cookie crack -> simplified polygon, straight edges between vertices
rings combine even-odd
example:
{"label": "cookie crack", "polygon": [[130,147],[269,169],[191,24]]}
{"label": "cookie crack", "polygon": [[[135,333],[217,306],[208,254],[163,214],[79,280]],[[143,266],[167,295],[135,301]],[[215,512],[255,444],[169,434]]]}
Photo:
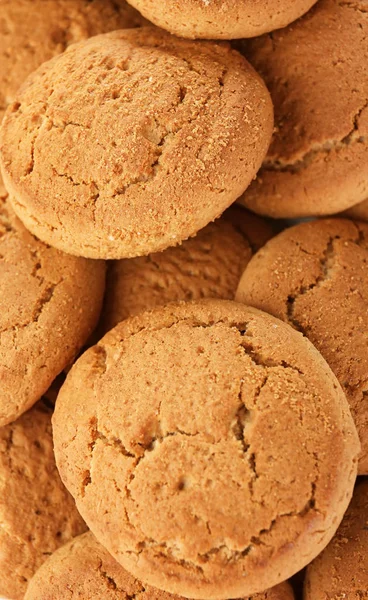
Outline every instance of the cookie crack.
{"label": "cookie crack", "polygon": [[337,151],[345,148],[350,145],[358,143],[364,144],[367,140],[367,136],[363,135],[359,135],[359,120],[362,113],[368,106],[367,100],[362,107],[358,110],[353,119],[353,126],[349,133],[339,140],[329,140],[321,144],[316,144],[300,158],[293,161],[284,161],[281,159],[266,158],[262,164],[262,170],[269,171],[289,172],[295,174],[308,167],[313,163],[314,159],[322,154],[328,155],[331,151]]}
{"label": "cookie crack", "polygon": [[280,519],[296,517],[302,518],[312,510],[315,510],[315,498],[316,484],[314,481],[311,485],[311,494],[304,507],[298,511],[291,511],[279,514],[271,521],[269,526],[261,530],[257,536],[252,536],[249,544],[241,550],[233,550],[226,544],[221,544],[202,554],[198,554],[198,558],[200,562],[209,562],[211,557],[220,553],[224,553],[228,562],[238,561],[240,559],[248,555],[254,548],[254,546],[267,545],[263,542],[262,538],[270,534],[279,521]]}
{"label": "cookie crack", "polygon": [[367,14],[368,12],[368,6],[363,5],[363,3],[357,4],[359,3],[347,0],[345,1],[340,1],[339,4],[340,7],[346,7],[351,8],[355,11],[359,12],[363,14]]}
{"label": "cookie crack", "polygon": [[62,278],[56,283],[49,283],[45,288],[41,296],[37,302],[30,320],[23,324],[15,324],[9,327],[0,330],[0,334],[11,331],[17,331],[25,329],[31,325],[38,322],[46,306],[52,301],[54,295],[55,289],[65,280]]}
{"label": "cookie crack", "polygon": [[306,336],[305,328],[295,315],[295,303],[300,297],[305,295],[317,287],[322,285],[331,278],[331,277],[336,259],[336,252],[334,246],[336,240],[340,239],[340,236],[336,235],[337,236],[330,236],[327,243],[322,256],[320,259],[320,273],[312,283],[306,286],[301,285],[298,290],[298,291],[288,296],[286,304],[286,314],[288,323]]}
{"label": "cookie crack", "polygon": [[[116,591],[122,593],[127,600],[133,600],[136,598],[136,594],[131,595],[131,596],[126,594],[126,591],[118,586],[115,580],[112,576],[108,574],[103,565],[103,561],[99,558],[99,564],[97,568],[98,572],[103,580],[105,581],[108,589]],[[144,591],[143,587],[140,591]]]}

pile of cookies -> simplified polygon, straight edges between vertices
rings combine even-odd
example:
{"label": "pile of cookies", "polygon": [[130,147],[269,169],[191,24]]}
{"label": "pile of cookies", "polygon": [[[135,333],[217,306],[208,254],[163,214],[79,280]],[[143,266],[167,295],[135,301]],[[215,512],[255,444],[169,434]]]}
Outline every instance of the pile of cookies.
{"label": "pile of cookies", "polygon": [[128,0],[0,0],[0,384],[0,595],[13,600],[181,600],[359,600],[368,599],[368,169],[368,0]]}

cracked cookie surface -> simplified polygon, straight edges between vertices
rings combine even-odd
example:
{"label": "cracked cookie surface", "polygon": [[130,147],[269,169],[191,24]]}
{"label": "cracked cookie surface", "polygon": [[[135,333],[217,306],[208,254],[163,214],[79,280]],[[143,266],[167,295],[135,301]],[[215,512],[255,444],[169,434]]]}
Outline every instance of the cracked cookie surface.
{"label": "cracked cookie surface", "polygon": [[[66,588],[70,599],[107,600],[183,600],[181,597],[144,585],[130,574],[114,560],[104,547],[99,544],[93,534],[89,532],[76,538],[55,553],[44,564],[33,578],[27,590],[25,600],[64,600]],[[294,596],[290,585],[285,582],[265,592],[243,600],[294,600]]]}
{"label": "cracked cookie surface", "polygon": [[0,370],[1,387],[0,408],[0,427],[14,420],[36,402],[48,389],[54,379],[74,358],[92,332],[98,320],[102,304],[104,290],[105,264],[101,261],[91,261],[67,255],[44,244],[27,231],[16,216],[7,199],[0,197]]}
{"label": "cracked cookie surface", "polygon": [[148,19],[157,25],[180,37],[214,39],[229,39],[255,37],[272,30],[284,27],[301,16],[310,9],[317,0],[298,0],[291,2],[284,0],[164,0],[158,2],[152,2],[152,0],[129,0],[130,4],[134,6]]}
{"label": "cracked cookie surface", "polygon": [[253,249],[263,245],[272,235],[272,229],[265,221],[243,210],[231,207],[223,216],[200,231],[194,238],[184,241],[182,245],[143,257],[117,261],[108,264],[105,299],[100,322],[99,330],[102,335],[121,321],[127,318],[158,306],[163,306],[171,302],[194,300],[205,298],[219,298],[233,300],[241,276],[253,253]]}
{"label": "cracked cookie surface", "polygon": [[366,333],[368,328],[368,224],[341,219],[326,219],[298,225],[283,232],[271,240],[253,257],[240,281],[236,296],[237,300],[265,311],[287,322],[307,337],[323,355],[340,382],[347,396],[361,441],[362,451],[359,467],[359,473],[368,474],[368,362]]}
{"label": "cracked cookie surface", "polygon": [[301,19],[287,28],[244,43],[243,52],[265,79],[275,105],[275,133],[266,158],[255,180],[239,201],[256,212],[274,217],[300,217],[332,214],[345,210],[368,197],[368,4],[366,0],[321,0]]}
{"label": "cracked cookie surface", "polygon": [[273,317],[230,301],[206,300],[201,302],[167,306],[122,322],[74,364],[59,394],[53,420],[55,450],[58,468],[82,515],[96,537],[123,566],[141,580],[169,592],[196,598],[236,598],[252,595],[285,580],[312,560],[331,539],[349,502],[356,475],[359,443],[346,400],[336,379],[318,352],[300,333]]}
{"label": "cracked cookie surface", "polygon": [[[12,102],[18,89],[28,75],[46,61],[65,50],[69,45],[97,34],[113,30],[134,27],[140,24],[143,20],[139,14],[123,0],[0,0],[0,123],[8,104]],[[0,175],[0,194],[4,192]]]}
{"label": "cracked cookie surface", "polygon": [[241,55],[225,44],[181,40],[153,28],[139,28],[105,34],[69,47],[63,54],[45,64],[29,78],[4,118],[2,129],[3,176],[15,210],[31,231],[46,242],[71,253],[93,258],[123,258],[144,255],[174,245],[194,234],[221,214],[248,186],[263,160],[270,140],[273,121],[271,100],[263,82]]}
{"label": "cracked cookie surface", "polygon": [[368,550],[368,480],[363,480],[356,486],[352,501],[336,534],[333,539],[321,555],[315,559],[307,569],[304,596],[304,600],[325,600],[325,598],[351,600],[368,600],[368,564],[367,560]]}
{"label": "cracked cookie surface", "polygon": [[86,530],[86,526],[76,509],[74,501],[61,482],[54,460],[51,420],[51,410],[41,401],[16,421],[0,429],[0,543],[1,547],[0,560],[0,594],[16,600],[23,599],[29,580],[42,564],[55,550]]}

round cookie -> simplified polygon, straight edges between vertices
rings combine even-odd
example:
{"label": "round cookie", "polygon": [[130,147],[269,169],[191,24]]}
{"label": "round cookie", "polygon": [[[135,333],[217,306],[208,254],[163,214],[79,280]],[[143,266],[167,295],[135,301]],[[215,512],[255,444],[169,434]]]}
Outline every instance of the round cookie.
{"label": "round cookie", "polygon": [[244,53],[264,78],[269,89],[275,106],[275,133],[266,158],[255,180],[239,201],[255,212],[278,218],[285,217],[290,218],[332,214],[345,210],[368,197],[368,14],[365,1],[320,0],[307,15],[287,28],[244,43]]}
{"label": "round cookie", "polygon": [[[180,597],[144,585],[122,568],[96,540],[92,533],[88,532],[76,538],[54,553],[43,565],[35,575],[30,583],[24,600],[65,600],[65,589],[71,592],[72,598],[85,598],[91,600],[128,600],[134,599],[145,600],[184,600]],[[294,600],[294,596],[290,585],[286,582],[274,588],[258,595],[248,600]]]}
{"label": "round cookie", "polygon": [[304,600],[325,600],[325,598],[351,600],[368,600],[368,563],[367,559],[368,551],[368,481],[364,480],[356,486],[352,501],[339,529],[332,541],[320,556],[313,561],[307,570],[304,593]]}
{"label": "round cookie", "polygon": [[[123,0],[0,0],[0,123],[8,104],[14,100],[16,92],[27,76],[44,62],[63,51],[72,43],[86,39],[94,35],[118,29],[135,27],[143,22],[142,16]],[[5,192],[0,175],[0,195]]]}
{"label": "round cookie", "polygon": [[[230,208],[221,219],[209,224],[194,237],[186,241],[182,245],[143,257],[114,261],[108,265],[105,297],[99,329],[102,335],[123,320],[146,310],[173,302],[206,298],[220,298],[233,300],[241,276],[252,255],[251,243],[241,229],[247,227],[248,212],[242,210],[237,211]],[[272,234],[271,228],[261,219],[252,217],[249,229],[256,224],[253,234],[253,243],[264,239],[267,228],[269,240]],[[257,223],[260,231],[257,239]]]}
{"label": "round cookie", "polygon": [[263,82],[242,56],[226,44],[180,40],[155,28],[138,28],[101,35],[72,46],[66,52],[45,64],[30,77],[7,112],[1,134],[3,176],[17,214],[35,235],[61,250],[91,258],[127,258],[162,250],[191,236],[221,214],[246,188],[256,173],[267,151],[273,126],[272,103]]}
{"label": "round cookie", "polygon": [[0,534],[0,595],[4,595],[14,600],[23,599],[29,580],[41,565],[55,550],[86,530],[86,526],[76,510],[74,501],[62,484],[55,463],[53,448],[51,421],[51,410],[41,401],[16,421],[0,429],[0,517],[1,521]]}
{"label": "round cookie", "polygon": [[308,337],[325,358],[339,380],[347,396],[363,448],[359,468],[360,473],[368,474],[368,362],[366,334],[368,327],[368,224],[340,219],[326,219],[300,224],[286,230],[271,240],[253,257],[240,281],[236,297],[238,301],[265,311],[287,322]]}
{"label": "round cookie", "polygon": [[6,199],[0,197],[0,254],[1,258],[0,279],[0,371],[1,386],[0,407],[0,426],[10,423],[31,406],[46,392],[55,378],[74,358],[92,332],[99,318],[104,294],[105,264],[101,261],[91,261],[70,256],[48,246],[34,238],[24,227],[17,217]]}
{"label": "round cookie", "polygon": [[316,0],[298,0],[291,2],[283,0],[161,0],[157,3],[151,0],[129,0],[130,4],[139,10],[147,19],[176,35],[187,38],[225,39],[245,38],[254,37],[285,26],[300,17],[309,10]]}
{"label": "round cookie", "polygon": [[360,446],[345,396],[324,360],[307,339],[284,323],[264,313],[226,300],[206,300],[195,303],[172,305],[124,321],[106,335],[99,344],[88,350],[73,366],[59,394],[53,419],[55,453],[59,470],[82,515],[95,536],[128,571],[147,584],[191,598],[241,598],[279,584],[312,560],[329,543],[349,503],[355,479]]}

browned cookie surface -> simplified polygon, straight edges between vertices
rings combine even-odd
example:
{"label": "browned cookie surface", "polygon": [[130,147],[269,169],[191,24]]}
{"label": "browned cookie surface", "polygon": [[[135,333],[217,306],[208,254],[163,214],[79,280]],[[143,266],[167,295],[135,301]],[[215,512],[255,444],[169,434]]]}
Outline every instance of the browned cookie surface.
{"label": "browned cookie surface", "polygon": [[306,335],[326,359],[345,390],[362,443],[362,452],[359,469],[361,473],[368,473],[368,365],[367,342],[368,316],[368,224],[340,219],[327,219],[298,225],[283,232],[268,242],[252,259],[245,271],[237,292],[236,299],[267,312],[287,322]]}
{"label": "browned cookie surface", "polygon": [[54,379],[74,358],[92,332],[98,320],[102,304],[105,281],[105,264],[101,261],[91,261],[67,255],[40,242],[27,231],[14,213],[7,199],[0,198],[0,374],[1,384],[0,407],[0,426],[9,423],[34,404],[49,387]]}
{"label": "browned cookie surface", "polygon": [[248,186],[264,158],[270,139],[273,121],[271,100],[263,82],[241,55],[225,44],[182,40],[153,28],[137,28],[97,36],[68,48],[66,52],[45,64],[29,79],[10,107],[3,122],[1,138],[4,181],[11,192],[11,200],[17,213],[31,231],[48,243],[70,253],[95,258],[123,258],[144,255],[174,245],[194,234],[223,212]]}
{"label": "browned cookie surface", "polygon": [[66,543],[73,537],[82,533],[87,529],[76,509],[74,501],[62,484],[55,464],[51,426],[51,412],[41,400],[33,408],[11,424],[0,428],[0,548],[0,594],[15,600],[23,599],[29,580],[45,560],[59,547]]}
{"label": "browned cookie surface", "polygon": [[179,36],[193,38],[231,39],[253,37],[261,34],[287,25],[304,14],[317,0],[295,0],[291,2],[287,0],[159,0],[129,0],[143,15],[157,25]]}
{"label": "browned cookie surface", "polygon": [[208,225],[194,237],[184,241],[182,245],[143,257],[110,262],[108,266],[105,299],[99,329],[101,335],[126,318],[152,308],[183,300],[194,300],[213,297],[233,300],[241,276],[253,253],[253,248],[259,247],[272,236],[272,228],[262,219],[240,208],[232,207],[220,219]]}
{"label": "browned cookie surface", "polygon": [[[135,27],[143,21],[142,16],[123,0],[0,0],[0,123],[8,103],[12,102],[19,87],[30,73],[40,66],[43,62],[64,51],[69,45],[97,34],[117,29]],[[0,175],[0,194],[4,191]]]}
{"label": "browned cookie surface", "polygon": [[335,536],[323,553],[312,562],[307,571],[304,594],[304,600],[341,600],[368,600],[368,480],[357,484],[352,501],[339,529]]}
{"label": "browned cookie surface", "polygon": [[[130,574],[114,560],[104,547],[97,542],[92,533],[89,532],[76,538],[53,554],[39,570],[33,578],[28,588],[25,600],[64,600],[66,588],[71,599],[98,600],[181,600],[183,598],[159,590],[143,584]],[[295,600],[289,583],[285,582],[264,593],[258,594],[248,600]]]}
{"label": "browned cookie surface", "polygon": [[321,0],[302,18],[286,28],[244,43],[244,53],[265,79],[272,96],[275,108],[275,133],[266,158],[255,180],[239,201],[256,212],[278,218],[326,215],[342,211],[367,198],[368,194],[368,4],[366,0]]}
{"label": "browned cookie surface", "polygon": [[173,593],[196,598],[236,598],[252,595],[285,580],[315,557],[331,539],[349,502],[356,475],[359,444],[346,399],[338,383],[322,357],[304,337],[274,317],[229,301],[210,300],[169,306],[123,321],[76,362],[59,394],[53,421],[56,458],[63,480],[76,499],[79,510],[98,539],[128,571],[149,584]]}

